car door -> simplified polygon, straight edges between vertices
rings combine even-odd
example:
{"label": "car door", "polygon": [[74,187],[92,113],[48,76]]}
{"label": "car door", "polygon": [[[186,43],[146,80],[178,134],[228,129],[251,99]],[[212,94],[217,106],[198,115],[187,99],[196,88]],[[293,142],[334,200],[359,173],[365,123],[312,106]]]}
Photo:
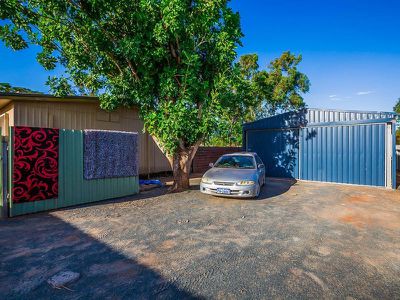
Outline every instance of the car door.
{"label": "car door", "polygon": [[255,155],[256,165],[257,163],[257,169],[259,176],[259,178],[261,178],[260,182],[263,183],[265,176],[265,166],[264,164],[258,155]]}

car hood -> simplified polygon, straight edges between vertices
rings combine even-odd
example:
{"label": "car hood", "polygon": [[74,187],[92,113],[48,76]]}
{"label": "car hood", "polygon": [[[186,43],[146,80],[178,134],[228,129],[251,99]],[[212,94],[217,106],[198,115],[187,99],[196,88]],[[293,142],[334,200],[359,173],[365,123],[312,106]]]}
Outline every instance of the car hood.
{"label": "car hood", "polygon": [[251,180],[257,181],[257,170],[253,169],[241,169],[219,168],[211,168],[211,169],[207,171],[204,175],[204,177],[206,177],[214,181],[226,181],[230,182],[234,181]]}

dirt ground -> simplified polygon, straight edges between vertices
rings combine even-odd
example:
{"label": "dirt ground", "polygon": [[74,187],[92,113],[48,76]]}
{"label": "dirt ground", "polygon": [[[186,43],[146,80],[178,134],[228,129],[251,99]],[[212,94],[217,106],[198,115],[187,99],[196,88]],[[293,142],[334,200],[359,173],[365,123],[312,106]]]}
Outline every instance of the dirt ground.
{"label": "dirt ground", "polygon": [[[21,298],[26,299],[57,298],[80,299],[155,299],[198,298],[233,299],[250,298],[254,299],[281,298],[400,299],[400,192],[376,188],[287,181],[269,179],[258,200],[241,200],[218,198],[201,194],[194,180],[193,190],[177,194],[165,194],[166,188],[150,190],[128,199],[121,199],[47,213],[43,213],[0,221],[0,298],[6,299]],[[64,270],[79,272],[81,277],[66,288],[54,289],[45,281],[53,275]]]}

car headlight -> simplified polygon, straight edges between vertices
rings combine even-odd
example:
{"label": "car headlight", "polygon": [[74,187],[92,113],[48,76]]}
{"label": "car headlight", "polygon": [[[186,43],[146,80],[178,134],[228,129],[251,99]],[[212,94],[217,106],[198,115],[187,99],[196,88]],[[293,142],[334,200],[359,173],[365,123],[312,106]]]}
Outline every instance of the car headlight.
{"label": "car headlight", "polygon": [[203,183],[208,184],[212,184],[212,180],[206,177],[203,177],[202,180]]}
{"label": "car headlight", "polygon": [[240,186],[249,185],[254,185],[255,183],[255,181],[247,180],[243,181],[241,181],[236,184],[238,185],[242,185]]}

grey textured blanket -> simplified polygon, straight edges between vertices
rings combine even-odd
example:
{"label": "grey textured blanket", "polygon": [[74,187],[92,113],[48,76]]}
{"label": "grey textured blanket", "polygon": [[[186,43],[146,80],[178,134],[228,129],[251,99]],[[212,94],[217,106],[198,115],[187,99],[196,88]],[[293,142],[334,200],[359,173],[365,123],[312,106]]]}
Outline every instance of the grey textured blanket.
{"label": "grey textured blanket", "polygon": [[84,179],[93,179],[123,177],[137,176],[139,171],[138,160],[138,133],[117,131],[95,130],[84,130]]}

